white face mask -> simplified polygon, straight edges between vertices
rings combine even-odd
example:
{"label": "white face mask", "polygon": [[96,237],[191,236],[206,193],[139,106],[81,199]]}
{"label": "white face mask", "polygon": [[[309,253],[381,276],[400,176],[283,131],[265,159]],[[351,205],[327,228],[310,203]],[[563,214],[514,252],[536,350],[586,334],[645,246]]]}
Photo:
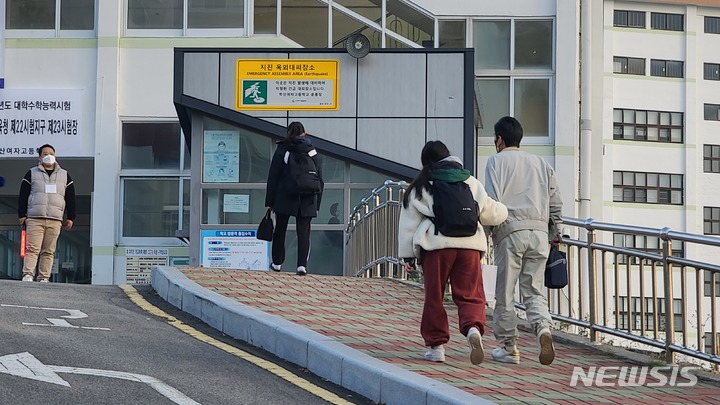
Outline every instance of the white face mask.
{"label": "white face mask", "polygon": [[55,156],[51,155],[47,155],[42,158],[42,163],[46,165],[51,165],[55,164],[56,160],[55,161]]}

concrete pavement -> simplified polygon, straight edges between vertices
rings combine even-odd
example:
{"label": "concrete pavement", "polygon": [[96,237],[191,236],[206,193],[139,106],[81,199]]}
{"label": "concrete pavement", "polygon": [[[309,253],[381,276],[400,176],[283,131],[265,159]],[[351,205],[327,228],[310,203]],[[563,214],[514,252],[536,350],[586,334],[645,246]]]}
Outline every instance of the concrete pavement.
{"label": "concrete pavement", "polygon": [[590,367],[648,365],[647,359],[639,356],[633,359],[618,357],[627,351],[610,347],[593,347],[577,343],[581,340],[556,332],[557,359],[551,366],[541,366],[537,359],[538,351],[532,334],[522,331],[519,343],[521,362],[518,366],[493,362],[488,352],[496,345],[489,326],[484,339],[487,360],[479,366],[470,365],[468,344],[458,331],[455,306],[451,303],[447,306],[453,336],[446,348],[446,363],[434,363],[423,360],[424,345],[419,332],[424,293],[417,286],[395,280],[321,276],[298,277],[293,274],[199,268],[158,267],[153,268],[152,285],[163,299],[229,335],[255,345],[352,391],[384,404],[555,404],[594,403],[643,404],[659,402],[669,404],[716,404],[720,395],[720,382],[702,379],[693,387],[653,386],[570,386],[574,366],[580,366],[587,373]]}

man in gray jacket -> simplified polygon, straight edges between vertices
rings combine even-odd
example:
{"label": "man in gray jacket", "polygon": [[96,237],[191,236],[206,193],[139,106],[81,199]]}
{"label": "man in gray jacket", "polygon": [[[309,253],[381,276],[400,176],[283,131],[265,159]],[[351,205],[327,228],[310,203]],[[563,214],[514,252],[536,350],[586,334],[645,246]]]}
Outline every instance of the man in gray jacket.
{"label": "man in gray jacket", "polygon": [[542,365],[551,364],[555,356],[551,332],[551,319],[546,298],[543,293],[545,264],[549,253],[549,243],[560,243],[559,226],[563,204],[553,168],[543,159],[519,149],[523,134],[522,125],[513,117],[503,117],[494,126],[497,155],[489,158],[486,166],[485,187],[490,197],[506,205],[509,213],[506,221],[491,229],[495,250],[495,262],[497,266],[496,303],[493,316],[493,329],[495,336],[503,345],[492,350],[492,356],[496,361],[518,364],[520,358],[517,346],[517,319],[514,307],[514,292],[518,281],[528,320],[533,328],[540,347],[539,360]]}
{"label": "man in gray jacket", "polygon": [[21,182],[18,205],[19,223],[25,225],[27,234],[26,253],[24,258],[23,281],[34,281],[36,266],[39,262],[37,282],[46,282],[50,279],[57,241],[62,227],[63,216],[67,210],[66,230],[71,230],[76,214],[76,205],[74,184],[68,172],[55,161],[55,150],[53,146],[46,144],[38,148],[39,164],[28,171]]}

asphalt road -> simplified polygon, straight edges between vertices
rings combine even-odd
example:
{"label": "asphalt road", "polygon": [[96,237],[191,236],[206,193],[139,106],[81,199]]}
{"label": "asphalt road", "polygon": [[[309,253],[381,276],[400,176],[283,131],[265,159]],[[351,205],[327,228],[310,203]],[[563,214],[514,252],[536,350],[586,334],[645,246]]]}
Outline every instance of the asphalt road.
{"label": "asphalt road", "polygon": [[[152,304],[201,332],[242,351],[251,357],[267,360],[272,367],[265,366],[263,360],[253,363],[212,345],[205,343],[169,324],[167,320],[148,313],[131,301],[123,290],[116,286],[97,286],[9,281],[0,281],[0,404],[180,404],[185,405],[208,404],[367,404],[371,402],[319,378],[298,367],[222,334],[196,319],[175,309],[157,297],[149,286],[137,286],[138,292]],[[291,373],[289,378],[282,378],[269,370],[278,365]]]}

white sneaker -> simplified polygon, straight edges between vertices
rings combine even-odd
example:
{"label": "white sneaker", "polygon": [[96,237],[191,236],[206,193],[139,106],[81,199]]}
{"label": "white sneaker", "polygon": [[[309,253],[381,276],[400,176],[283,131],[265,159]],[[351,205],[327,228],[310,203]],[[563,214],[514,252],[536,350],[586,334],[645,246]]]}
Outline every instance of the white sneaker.
{"label": "white sneaker", "polygon": [[471,349],[470,358],[472,365],[478,365],[482,363],[484,359],[484,350],[482,342],[482,337],[478,329],[473,327],[468,330],[467,339]]}
{"label": "white sneaker", "polygon": [[305,267],[303,266],[299,266],[297,269],[296,274],[299,276],[305,276],[307,273],[307,271]]}
{"label": "white sneaker", "polygon": [[22,281],[26,282],[30,282],[34,281],[33,278],[33,276],[29,275],[24,275],[22,279]]}
{"label": "white sneaker", "polygon": [[275,272],[280,272],[281,270],[281,265],[277,265],[273,263],[271,263],[270,266],[270,270],[274,271]]}
{"label": "white sneaker", "polygon": [[503,346],[492,349],[491,354],[494,360],[499,362],[513,364],[519,364],[520,360],[520,356],[519,352],[516,347],[511,351],[509,351]]}
{"label": "white sneaker", "polygon": [[543,365],[550,365],[554,361],[555,355],[555,351],[551,332],[549,328],[545,327],[539,330],[537,336],[538,343],[540,347],[539,362]]}
{"label": "white sneaker", "polygon": [[443,345],[439,345],[437,346],[431,347],[426,351],[424,355],[424,359],[435,362],[445,362],[445,350]]}
{"label": "white sneaker", "polygon": [[43,280],[39,280],[39,282],[43,283],[47,283],[50,281],[47,279],[41,279]]}

